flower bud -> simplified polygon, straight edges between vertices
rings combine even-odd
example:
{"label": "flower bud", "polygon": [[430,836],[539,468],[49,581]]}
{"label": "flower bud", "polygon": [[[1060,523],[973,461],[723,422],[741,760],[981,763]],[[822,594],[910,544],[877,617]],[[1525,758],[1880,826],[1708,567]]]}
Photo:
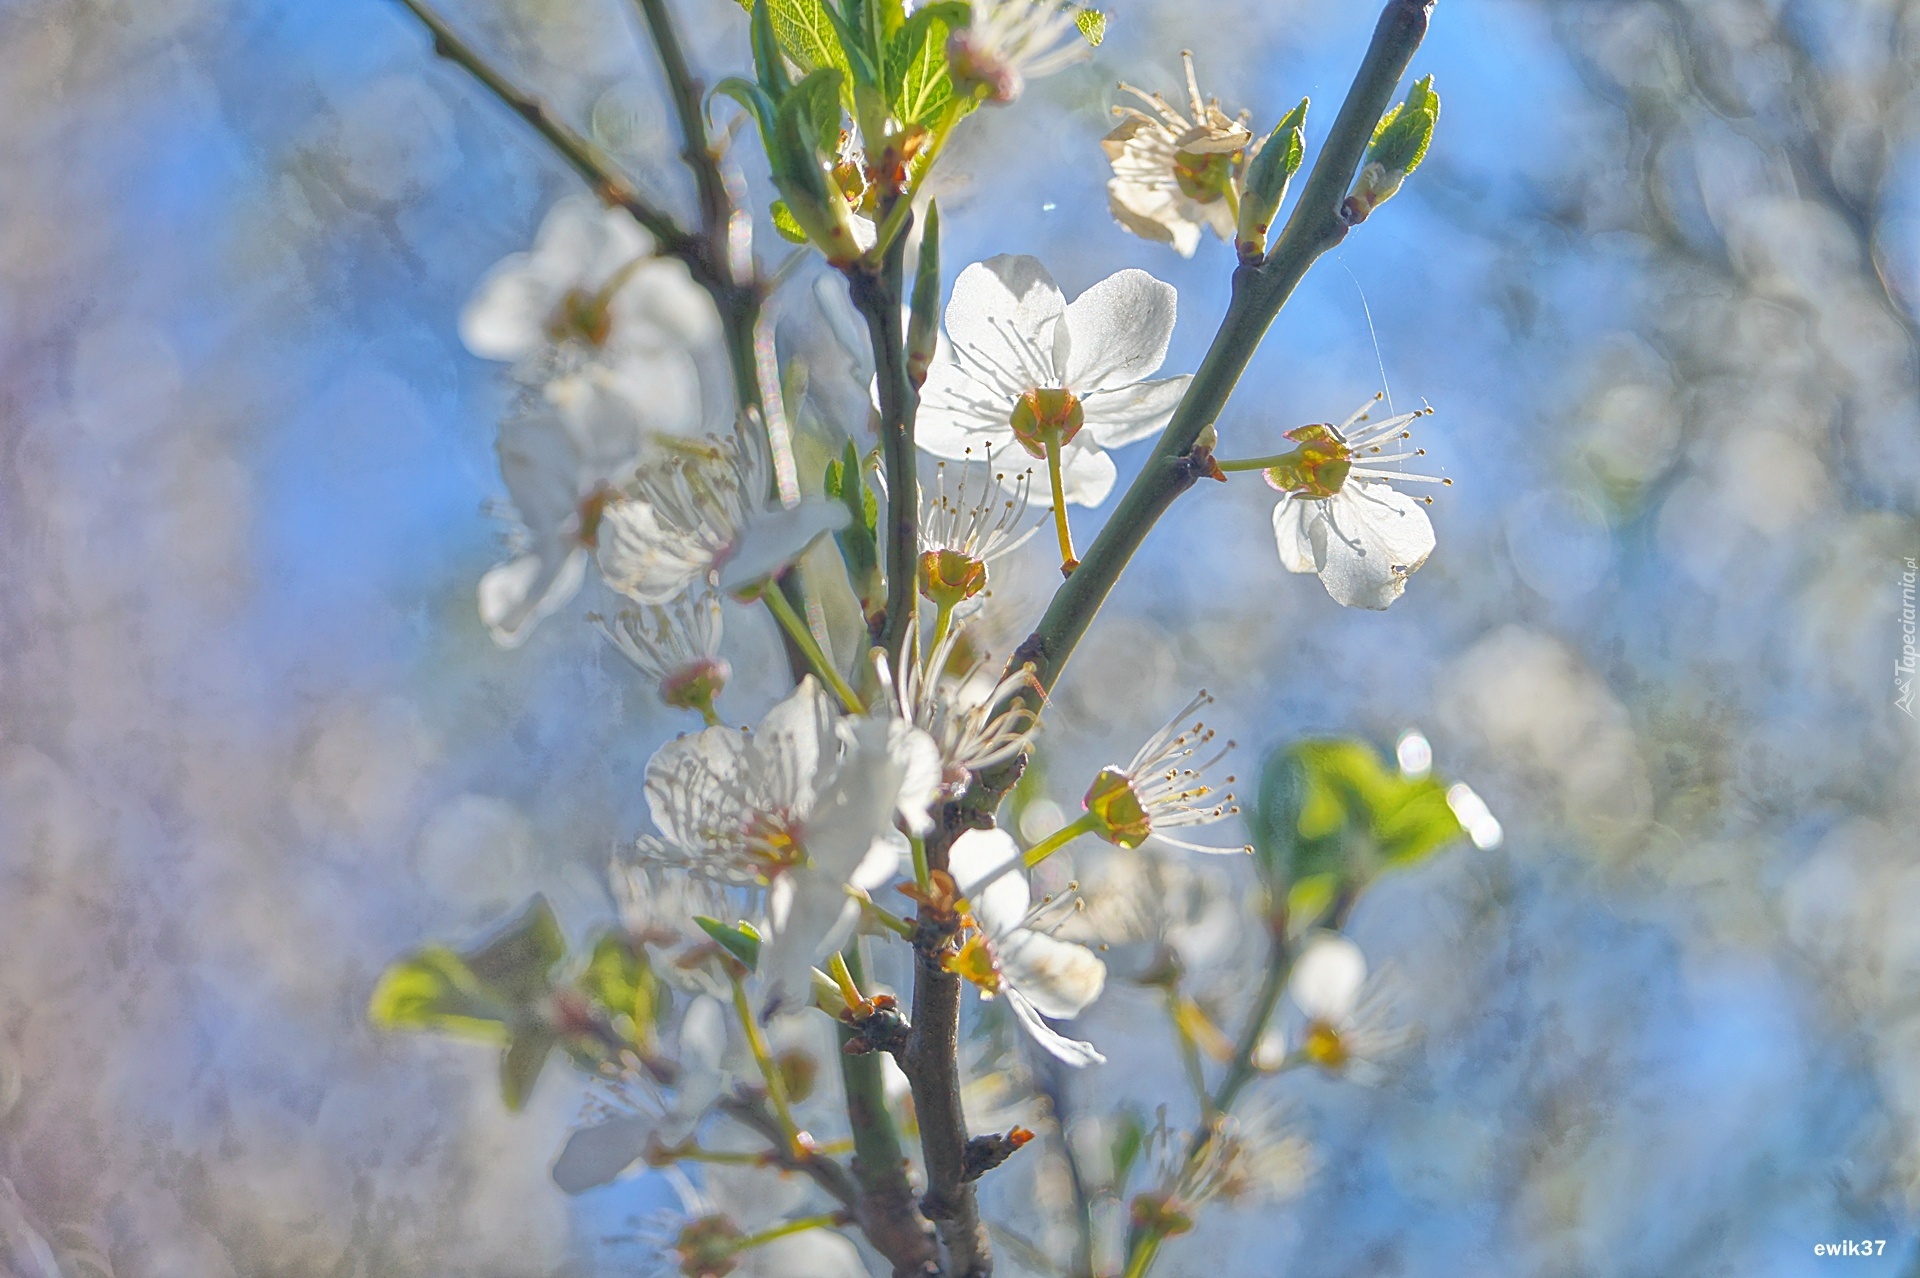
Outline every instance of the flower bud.
{"label": "flower bud", "polygon": [[1237,241],[1240,256],[1245,260],[1256,261],[1265,257],[1272,220],[1285,197],[1291,176],[1300,168],[1304,151],[1304,125],[1309,99],[1304,99],[1278,123],[1250,164],[1241,200]]}
{"label": "flower bud", "polygon": [[661,679],[658,690],[661,701],[669,707],[698,711],[704,714],[713,712],[715,700],[731,677],[731,666],[724,658],[714,657],[697,661],[667,674]]}

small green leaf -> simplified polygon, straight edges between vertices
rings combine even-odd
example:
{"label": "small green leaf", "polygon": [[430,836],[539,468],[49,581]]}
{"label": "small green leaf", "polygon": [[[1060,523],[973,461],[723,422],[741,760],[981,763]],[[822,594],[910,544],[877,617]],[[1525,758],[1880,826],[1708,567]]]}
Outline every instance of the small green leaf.
{"label": "small green leaf", "polygon": [[762,941],[759,933],[749,924],[743,921],[733,927],[706,916],[695,916],[694,921],[707,935],[750,971],[756,968]]}
{"label": "small green leaf", "polygon": [[923,382],[934,356],[938,339],[940,290],[940,223],[937,203],[929,200],[911,297],[906,349],[909,373],[916,388]]}
{"label": "small green leaf", "polygon": [[779,49],[804,72],[833,68],[851,76],[852,70],[836,26],[837,16],[820,0],[767,0],[773,37]]}
{"label": "small green leaf", "polygon": [[509,1037],[504,1022],[511,1010],[487,993],[458,954],[443,946],[429,946],[390,965],[380,978],[369,1001],[368,1018],[376,1027],[391,1030],[424,1030],[502,1043]]}
{"label": "small green leaf", "polygon": [[493,939],[463,956],[467,967],[478,981],[513,1006],[523,1006],[544,997],[551,990],[553,970],[566,954],[565,939],[549,904],[543,896],[535,896],[519,917]]}
{"label": "small green leaf", "polygon": [[1076,25],[1089,46],[1097,48],[1102,44],[1106,33],[1107,19],[1102,11],[1083,7],[1075,16]]}
{"label": "small green leaf", "polygon": [[754,0],[750,30],[752,51],[756,73],[761,87],[771,102],[779,103],[790,88],[791,81],[782,52],[783,46],[777,35],[777,25],[773,15],[772,0]]}
{"label": "small green leaf", "polygon": [[771,206],[770,215],[774,228],[781,237],[793,243],[804,244],[809,241],[804,229],[794,217],[786,202],[782,200],[774,200]]}
{"label": "small green leaf", "polygon": [[594,947],[588,966],[577,983],[581,992],[608,1010],[617,1019],[623,1017],[632,1020],[632,1033],[627,1036],[636,1043],[650,1038],[669,1005],[670,996],[658,975],[654,973],[646,952],[622,933],[611,932],[601,938]]}
{"label": "small green leaf", "polygon": [[1147,1131],[1145,1125],[1137,1113],[1129,1109],[1122,1112],[1118,1117],[1110,1145],[1112,1176],[1111,1190],[1116,1194],[1123,1193],[1135,1163],[1145,1147]]}
{"label": "small green leaf", "polygon": [[970,6],[951,0],[918,8],[889,42],[885,91],[896,117],[903,122],[925,126],[933,125],[954,95],[945,48],[951,31],[970,22]]}
{"label": "small green leaf", "polygon": [[502,1054],[500,1075],[503,1100],[509,1110],[518,1111],[525,1105],[552,1049],[560,1043],[559,1035],[549,1026],[538,1024],[526,1026],[518,1032]]}

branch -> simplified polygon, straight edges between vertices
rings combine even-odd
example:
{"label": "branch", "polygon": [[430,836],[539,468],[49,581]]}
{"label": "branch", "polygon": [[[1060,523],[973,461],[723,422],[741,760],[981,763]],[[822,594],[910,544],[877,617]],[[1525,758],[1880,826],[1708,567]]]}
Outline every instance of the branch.
{"label": "branch", "polygon": [[857,265],[848,269],[850,295],[868,325],[876,374],[880,413],[880,437],[887,484],[886,562],[887,598],[885,625],[877,641],[897,664],[909,629],[917,621],[919,552],[918,499],[914,426],[918,400],[908,369],[901,315],[905,228],[889,247],[878,270]]}
{"label": "branch", "polygon": [[1214,422],[1265,333],[1301,278],[1318,257],[1341,242],[1350,228],[1340,208],[1373,133],[1426,30],[1433,0],[1388,0],[1366,55],[1283,232],[1265,261],[1235,269],[1231,301],[1215,338],[1150,458],[1077,568],[1057,592],[1040,623],[1013,662],[1033,661],[1041,688],[1050,689],[1108,593],[1159,517],[1202,474],[1193,451],[1202,431]]}
{"label": "branch", "polygon": [[469,45],[423,0],[399,0],[433,35],[435,53],[464,68],[500,101],[531,124],[542,137],[606,202],[623,208],[654,236],[661,252],[684,261],[697,279],[709,284],[710,266],[701,239],[686,232],[669,214],[652,204],[597,146],[562,121],[541,100],[520,89]]}
{"label": "branch", "polygon": [[845,1168],[831,1159],[819,1154],[796,1155],[789,1146],[781,1125],[763,1100],[736,1095],[720,1102],[718,1109],[767,1140],[770,1147],[766,1154],[769,1164],[784,1170],[806,1175],[830,1196],[850,1210],[857,1210],[858,1198],[857,1186]]}
{"label": "branch", "polygon": [[[861,1191],[855,1214],[870,1243],[892,1263],[895,1278],[936,1275],[940,1272],[937,1249],[930,1225],[918,1212],[906,1171],[906,1161],[885,1101],[881,1052],[870,1050],[857,1055],[840,1055],[847,1113],[855,1147],[853,1175]],[[844,951],[850,974],[857,985],[864,985],[865,975],[858,940]],[[843,1048],[855,1035],[851,1027],[842,1024],[838,1037]]]}

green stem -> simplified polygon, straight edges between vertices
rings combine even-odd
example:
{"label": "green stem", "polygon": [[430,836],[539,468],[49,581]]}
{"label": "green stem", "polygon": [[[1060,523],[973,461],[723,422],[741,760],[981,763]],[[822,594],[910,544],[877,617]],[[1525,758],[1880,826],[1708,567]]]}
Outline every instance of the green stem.
{"label": "green stem", "polygon": [[1212,1112],[1212,1102],[1208,1092],[1199,1047],[1188,1027],[1182,1012],[1181,996],[1177,988],[1170,985],[1166,991],[1168,1015],[1175,1030],[1183,1067],[1196,1100],[1201,1107],[1203,1119]]}
{"label": "green stem", "polygon": [[912,855],[912,862],[916,885],[923,893],[930,887],[930,872],[924,839],[909,836]]}
{"label": "green stem", "polygon": [[1212,1107],[1216,1112],[1228,1112],[1242,1090],[1257,1072],[1254,1062],[1261,1042],[1268,1029],[1292,968],[1293,955],[1282,927],[1271,936],[1268,966],[1252,1009],[1244,1025],[1232,1060],[1213,1096]]}
{"label": "green stem", "polygon": [[[946,638],[951,625],[955,603],[944,598],[936,604],[936,612],[931,639],[924,651],[930,656],[937,651]],[[928,669],[924,674],[929,679],[937,678],[940,672]]]}
{"label": "green stem", "polygon": [[859,904],[864,915],[902,938],[911,941],[914,936],[914,928],[910,923],[875,903],[867,893],[859,889],[849,886],[847,891]]}
{"label": "green stem", "polygon": [[901,313],[905,237],[897,238],[878,268],[856,266],[848,268],[849,294],[868,327],[879,401],[881,448],[887,483],[885,536],[886,553],[887,611],[879,642],[897,669],[910,627],[917,622],[919,543],[918,496],[914,426],[918,397],[909,375]]}
{"label": "green stem", "polygon": [[[907,1177],[905,1156],[885,1096],[884,1072],[879,1052],[850,1055],[842,1051],[839,1056],[847,1112],[854,1144],[853,1175],[859,1187],[856,1211],[863,1232],[893,1265],[896,1273],[920,1274],[937,1265],[937,1248],[931,1226],[917,1208],[915,1194]],[[866,976],[860,940],[856,938],[842,954],[849,983],[864,988]],[[842,1047],[855,1035],[852,1028],[842,1023],[838,1028]]]}
{"label": "green stem", "polygon": [[1069,575],[1079,566],[1073,546],[1063,487],[1061,448],[1058,430],[1048,430],[1046,434],[1045,449],[1053,508],[1053,514],[1062,561],[1062,572]]}
{"label": "green stem", "polygon": [[1221,471],[1228,472],[1261,471],[1293,459],[1297,449],[1292,452],[1257,458],[1230,460],[1215,459],[1215,464]]}
{"label": "green stem", "polygon": [[735,1254],[756,1248],[785,1237],[818,1228],[828,1228],[840,1223],[841,1218],[836,1212],[816,1216],[796,1219],[742,1238],[732,1247]]}
{"label": "green stem", "polygon": [[1100,823],[1099,818],[1091,812],[1086,812],[1080,817],[1064,826],[1034,845],[1025,853],[1024,864],[1029,868],[1036,866],[1077,837],[1098,830]]}
{"label": "green stem", "polygon": [[1143,1237],[1129,1258],[1124,1278],[1144,1278],[1158,1254],[1165,1235],[1156,1229]]}
{"label": "green stem", "polygon": [[846,710],[853,713],[865,713],[865,704],[828,659],[807,624],[794,609],[777,583],[769,582],[761,592],[761,597],[776,620],[816,673],[835,693]]}
{"label": "green stem", "polygon": [[736,978],[731,981],[734,1007],[753,1057],[766,1085],[768,1099],[772,1107],[783,1138],[793,1157],[806,1158],[809,1153],[792,1114],[784,1080],[772,1056],[752,1010],[743,980]]}

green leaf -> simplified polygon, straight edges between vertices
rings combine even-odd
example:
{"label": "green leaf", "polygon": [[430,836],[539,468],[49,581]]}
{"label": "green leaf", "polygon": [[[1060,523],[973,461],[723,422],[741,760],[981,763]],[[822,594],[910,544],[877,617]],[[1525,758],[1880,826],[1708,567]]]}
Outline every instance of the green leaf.
{"label": "green leaf", "polygon": [[851,77],[852,70],[836,26],[836,15],[820,0],[767,0],[772,34],[778,48],[805,73],[825,69],[836,69]]}
{"label": "green leaf", "polygon": [[724,79],[714,88],[714,94],[730,97],[753,115],[762,137],[763,146],[771,148],[775,116],[775,104],[761,86],[743,77],[731,76]]}
{"label": "green leaf", "polygon": [[1112,1174],[1111,1190],[1116,1194],[1123,1193],[1135,1163],[1145,1147],[1147,1132],[1145,1124],[1135,1111],[1127,1109],[1118,1116],[1110,1147]]}
{"label": "green leaf", "polygon": [[549,903],[541,896],[535,896],[519,917],[493,939],[463,956],[470,972],[482,984],[512,1006],[523,1006],[542,998],[551,990],[553,970],[566,954],[565,940]]}
{"label": "green leaf", "polygon": [[1429,75],[1412,85],[1404,102],[1387,112],[1376,127],[1367,154],[1368,163],[1379,163],[1387,171],[1408,175],[1417,169],[1428,150],[1440,113],[1440,101],[1432,86],[1433,77]]}
{"label": "green leaf", "polygon": [[1107,19],[1103,12],[1095,9],[1083,8],[1075,16],[1076,25],[1089,46],[1097,48],[1102,44],[1106,33]]}
{"label": "green leaf", "polygon": [[444,946],[429,946],[390,965],[378,980],[369,1003],[368,1018],[378,1028],[390,1030],[423,1030],[488,1041],[505,1042],[508,1036],[505,1021],[512,1011],[487,993],[459,955]]}
{"label": "green leaf", "polygon": [[579,990],[618,1018],[629,1018],[633,1024],[629,1039],[637,1043],[650,1038],[669,1007],[670,995],[660,978],[653,971],[646,952],[623,933],[609,932],[596,943],[586,969],[578,981]]}
{"label": "green leaf", "polygon": [[1252,826],[1258,866],[1271,891],[1287,891],[1291,917],[1320,914],[1341,891],[1357,891],[1381,871],[1411,865],[1458,838],[1464,832],[1446,800],[1445,784],[1432,776],[1408,777],[1388,765],[1369,747],[1355,740],[1305,741],[1273,755],[1264,767]]}
{"label": "green leaf", "polygon": [[929,200],[911,295],[906,347],[908,366],[917,387],[923,380],[934,356],[938,340],[940,291],[940,222],[937,202]]}
{"label": "green leaf", "polygon": [[969,10],[965,4],[933,4],[916,11],[889,43],[885,91],[895,117],[904,123],[931,126],[953,98],[953,87],[948,68],[946,44],[952,28],[965,24]]}
{"label": "green leaf", "polygon": [[772,102],[779,103],[792,85],[782,53],[783,45],[778,38],[771,0],[754,0],[750,30],[752,53],[760,86]]}
{"label": "green leaf", "polygon": [[706,916],[695,916],[694,921],[707,935],[750,971],[756,967],[761,946],[761,936],[751,925],[743,921],[733,927]]}
{"label": "green leaf", "polygon": [[551,1051],[560,1041],[559,1034],[547,1025],[528,1025],[516,1034],[502,1054],[500,1074],[503,1100],[509,1110],[519,1111],[531,1093]]}
{"label": "green leaf", "polygon": [[782,200],[774,200],[771,206],[770,215],[774,228],[781,237],[796,244],[804,244],[809,241],[805,230],[794,217],[786,202]]}

